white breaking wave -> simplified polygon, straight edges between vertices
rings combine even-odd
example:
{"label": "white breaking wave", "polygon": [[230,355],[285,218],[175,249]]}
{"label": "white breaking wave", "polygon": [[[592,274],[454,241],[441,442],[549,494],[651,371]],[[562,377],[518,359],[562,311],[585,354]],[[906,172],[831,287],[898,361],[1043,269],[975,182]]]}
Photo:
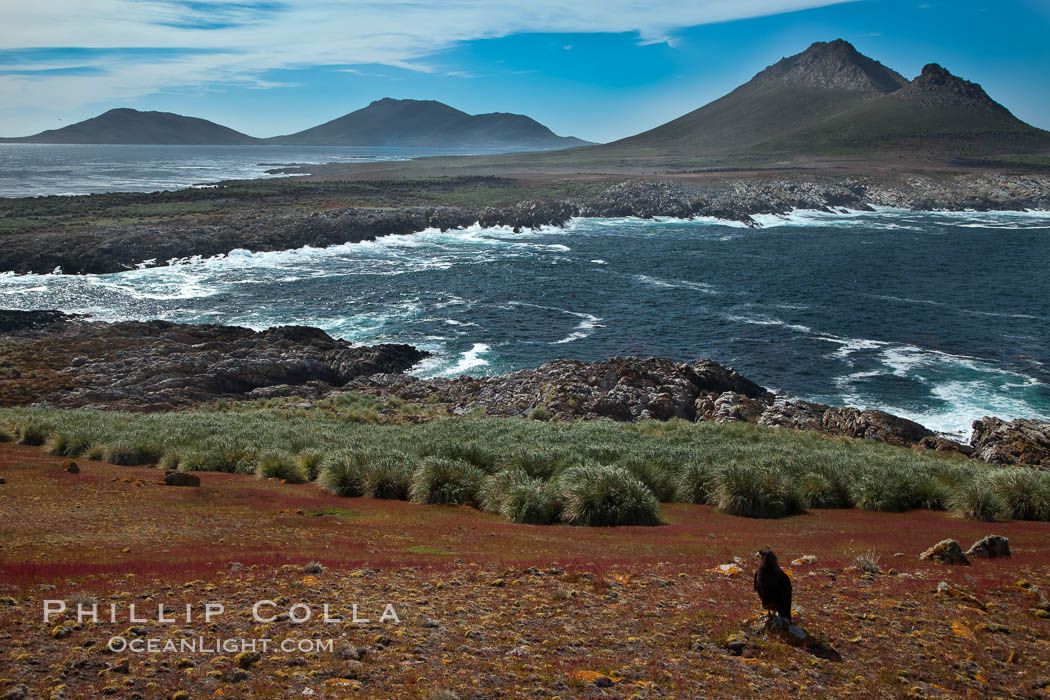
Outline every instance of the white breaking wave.
{"label": "white breaking wave", "polygon": [[456,376],[464,373],[473,368],[487,365],[490,363],[480,356],[490,351],[490,346],[483,343],[475,343],[470,350],[462,353],[458,363],[442,372],[444,376]]}

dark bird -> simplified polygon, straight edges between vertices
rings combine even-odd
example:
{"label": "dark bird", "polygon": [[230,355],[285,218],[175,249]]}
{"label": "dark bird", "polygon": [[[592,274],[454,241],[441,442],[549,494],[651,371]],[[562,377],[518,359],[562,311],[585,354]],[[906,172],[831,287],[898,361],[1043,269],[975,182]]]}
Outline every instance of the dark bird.
{"label": "dark bird", "polygon": [[773,551],[767,547],[756,553],[756,556],[761,557],[762,561],[754,575],[754,588],[766,610],[773,612],[791,622],[792,583],[789,577],[779,566],[777,558]]}

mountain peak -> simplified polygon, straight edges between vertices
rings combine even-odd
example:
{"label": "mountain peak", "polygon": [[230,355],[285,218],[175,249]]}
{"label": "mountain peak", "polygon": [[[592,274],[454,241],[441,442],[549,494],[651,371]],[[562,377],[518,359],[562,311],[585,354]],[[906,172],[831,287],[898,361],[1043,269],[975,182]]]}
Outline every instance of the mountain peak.
{"label": "mountain peak", "polygon": [[988,96],[982,86],[952,74],[944,67],[936,63],[930,63],[923,67],[922,73],[911,83],[906,94],[912,97],[918,97],[928,102],[936,102],[946,104],[979,106],[1009,114],[1008,110]]}
{"label": "mountain peak", "polygon": [[877,94],[891,93],[909,84],[907,79],[880,63],[859,53],[852,44],[842,39],[837,39],[829,42],[816,42],[800,54],[785,58],[755,76],[754,81],[779,83],[792,86]]}

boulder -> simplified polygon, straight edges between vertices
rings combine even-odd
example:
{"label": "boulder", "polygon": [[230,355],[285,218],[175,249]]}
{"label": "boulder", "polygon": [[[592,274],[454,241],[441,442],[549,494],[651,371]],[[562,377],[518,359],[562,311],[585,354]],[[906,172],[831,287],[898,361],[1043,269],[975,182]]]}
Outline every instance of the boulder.
{"label": "boulder", "polygon": [[165,472],[163,483],[169,486],[182,486],[199,487],[201,483],[199,477],[193,473],[174,471],[169,470]]}
{"label": "boulder", "polygon": [[1005,536],[989,535],[974,543],[966,552],[966,555],[970,557],[989,558],[1012,557],[1009,539]]}
{"label": "boulder", "polygon": [[945,564],[954,565],[969,565],[970,562],[967,556],[963,551],[958,541],[953,539],[948,539],[938,542],[937,544],[923,552],[919,557],[920,560],[930,560]]}
{"label": "boulder", "polygon": [[753,398],[743,394],[732,391],[727,391],[712,399],[715,394],[708,392],[703,393],[695,400],[696,416],[697,421],[713,421],[717,423],[744,422],[755,423],[769,406],[769,401],[764,398]]}
{"label": "boulder", "polygon": [[1000,464],[1025,465],[1050,468],[1050,421],[1017,419],[1007,422],[997,418],[987,416],[974,422],[970,443],[973,449],[972,457],[982,461]]}
{"label": "boulder", "polygon": [[832,407],[828,405],[804,401],[792,401],[779,404],[773,404],[766,409],[757,421],[761,425],[794,429],[799,430],[822,431],[824,426],[823,421],[824,414]]}
{"label": "boulder", "polygon": [[925,438],[935,436],[930,430],[913,421],[876,410],[863,410],[853,407],[833,407],[825,412],[822,420],[824,432],[837,435],[874,440],[897,446],[908,446],[916,444]]}

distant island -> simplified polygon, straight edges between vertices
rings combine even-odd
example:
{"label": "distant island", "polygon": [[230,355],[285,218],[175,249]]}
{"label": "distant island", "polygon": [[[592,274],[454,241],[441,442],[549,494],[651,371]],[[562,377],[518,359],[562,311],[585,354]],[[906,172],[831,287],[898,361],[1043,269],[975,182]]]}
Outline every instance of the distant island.
{"label": "distant island", "polygon": [[545,126],[527,116],[508,113],[494,113],[471,115],[439,102],[430,100],[400,100],[385,98],[373,102],[366,107],[312,128],[288,135],[269,138],[257,138],[207,120],[165,112],[147,112],[126,108],[112,109],[99,116],[58,129],[44,131],[31,136],[0,139],[0,143],[179,145],[259,145],[374,146],[454,148],[496,148],[526,150],[557,149],[590,144],[578,138],[558,136]]}

